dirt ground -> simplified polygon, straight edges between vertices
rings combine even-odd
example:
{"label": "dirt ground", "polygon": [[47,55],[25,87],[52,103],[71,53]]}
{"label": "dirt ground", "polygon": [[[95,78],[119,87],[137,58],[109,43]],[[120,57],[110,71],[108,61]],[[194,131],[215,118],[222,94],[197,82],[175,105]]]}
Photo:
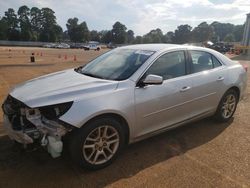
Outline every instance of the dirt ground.
{"label": "dirt ground", "polygon": [[[239,104],[233,120],[229,123],[219,124],[210,119],[206,119],[165,133],[135,144],[129,146],[112,165],[102,170],[91,172],[80,169],[72,164],[66,154],[57,159],[52,159],[44,150],[28,151],[24,151],[17,147],[7,137],[2,129],[2,111],[0,111],[0,188],[6,188],[10,187],[17,188],[38,187],[36,188],[66,187],[154,187],[250,187],[250,86],[248,83],[246,98],[242,101]],[[24,48],[18,47],[14,48],[0,47],[0,103],[2,103],[9,90],[15,85],[26,80],[45,74],[56,71],[69,68],[76,67],[87,62],[91,59],[104,52],[105,50],[98,52],[94,51],[49,49],[39,48]],[[250,65],[250,57],[233,57],[233,59],[242,61],[241,63]],[[36,63],[29,63],[31,52],[35,52]],[[73,60],[76,55],[76,61]]]}

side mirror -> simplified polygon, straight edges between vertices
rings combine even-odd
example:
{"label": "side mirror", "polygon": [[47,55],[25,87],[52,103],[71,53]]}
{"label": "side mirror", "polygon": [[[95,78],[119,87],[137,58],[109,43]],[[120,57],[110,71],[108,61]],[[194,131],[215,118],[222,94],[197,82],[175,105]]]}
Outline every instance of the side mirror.
{"label": "side mirror", "polygon": [[163,82],[163,77],[161,76],[150,74],[149,75],[148,74],[144,80],[142,80],[142,84],[145,85],[161,85]]}

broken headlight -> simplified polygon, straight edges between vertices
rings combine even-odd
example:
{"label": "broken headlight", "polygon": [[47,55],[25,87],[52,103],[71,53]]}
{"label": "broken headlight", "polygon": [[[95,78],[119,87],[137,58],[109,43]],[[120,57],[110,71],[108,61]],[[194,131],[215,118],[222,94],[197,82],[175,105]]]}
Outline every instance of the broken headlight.
{"label": "broken headlight", "polygon": [[64,114],[69,110],[73,103],[73,101],[70,102],[57,104],[56,105],[52,105],[41,107],[39,109],[42,115],[49,120],[53,120],[58,118]]}

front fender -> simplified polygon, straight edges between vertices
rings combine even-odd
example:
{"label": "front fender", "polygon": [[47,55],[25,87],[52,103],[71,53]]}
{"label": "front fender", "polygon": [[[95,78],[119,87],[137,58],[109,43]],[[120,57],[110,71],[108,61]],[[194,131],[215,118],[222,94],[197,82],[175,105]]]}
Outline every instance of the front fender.
{"label": "front fender", "polygon": [[134,94],[132,90],[128,89],[117,89],[111,93],[107,93],[104,95],[86,99],[79,100],[74,102],[71,108],[64,115],[60,117],[60,121],[61,120],[74,126],[80,129],[87,122],[91,119],[97,116],[110,113],[119,115],[123,117],[127,121],[130,131],[133,132],[135,121]]}

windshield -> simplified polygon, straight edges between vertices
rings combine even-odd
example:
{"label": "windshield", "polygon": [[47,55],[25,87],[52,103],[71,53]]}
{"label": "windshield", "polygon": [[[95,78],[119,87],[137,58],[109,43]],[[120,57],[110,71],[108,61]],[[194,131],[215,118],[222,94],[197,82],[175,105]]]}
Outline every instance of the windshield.
{"label": "windshield", "polygon": [[85,66],[75,70],[80,73],[90,76],[98,78],[106,79],[111,80],[124,80],[128,78],[154,53],[153,51],[140,50],[122,49],[115,49],[100,56],[95,59],[89,63]]}

